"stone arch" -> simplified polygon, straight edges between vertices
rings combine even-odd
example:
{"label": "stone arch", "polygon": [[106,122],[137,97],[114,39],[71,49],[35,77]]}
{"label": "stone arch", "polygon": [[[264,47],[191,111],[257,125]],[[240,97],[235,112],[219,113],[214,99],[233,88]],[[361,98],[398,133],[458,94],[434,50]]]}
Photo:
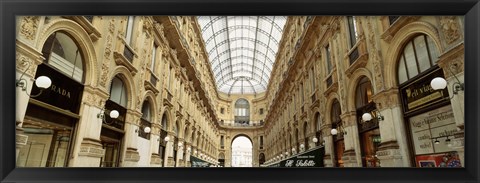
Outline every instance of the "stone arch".
{"label": "stone arch", "polygon": [[[147,100],[150,104],[150,105],[152,112],[152,118],[150,122],[153,123],[160,123],[162,122],[158,118],[157,111],[158,105],[157,107],[157,102],[155,102],[155,94],[153,92],[149,91],[145,92],[144,91],[143,101],[144,101]],[[143,104],[143,102],[142,101],[142,106]],[[142,110],[141,108],[140,110]]]}
{"label": "stone arch", "polygon": [[398,86],[397,73],[397,67],[399,55],[400,51],[402,51],[405,45],[409,41],[414,37],[420,34],[424,34],[431,38],[434,43],[439,54],[441,55],[445,49],[441,43],[438,31],[432,24],[425,22],[414,22],[407,25],[402,28],[396,33],[392,39],[387,51],[388,54],[385,61],[385,80],[384,78],[386,88],[390,88]]}
{"label": "stone arch", "polygon": [[346,103],[347,105],[345,110],[348,111],[356,111],[355,104],[355,96],[358,83],[362,77],[366,77],[370,80],[372,87],[372,95],[376,94],[377,91],[375,91],[374,82],[372,75],[370,71],[364,68],[360,68],[355,71],[352,75],[350,80],[349,81],[347,86],[348,86],[346,99]]}
{"label": "stone arch", "polygon": [[163,128],[167,131],[170,131],[172,127],[171,120],[172,122],[172,118],[171,109],[169,107],[165,107],[163,111],[160,123],[161,125],[164,117],[166,117],[167,121],[166,119],[166,127]]}
{"label": "stone arch", "polygon": [[135,83],[132,76],[130,72],[126,67],[122,66],[118,66],[111,74],[108,81],[108,90],[110,89],[112,81],[115,76],[119,76],[125,84],[128,94],[127,109],[133,109],[134,107],[134,105],[136,93],[134,89]]}
{"label": "stone arch", "polygon": [[97,73],[100,73],[100,67],[96,64],[98,63],[96,54],[95,49],[89,35],[80,25],[75,22],[71,20],[65,19],[60,19],[58,20],[54,20],[50,23],[46,25],[42,32],[41,32],[38,40],[35,44],[36,49],[41,51],[43,46],[50,35],[58,31],[63,31],[72,37],[73,40],[75,40],[78,46],[82,51],[84,58],[84,75],[84,86],[96,86],[99,79]]}
{"label": "stone arch", "polygon": [[332,105],[335,99],[336,100],[340,102],[339,97],[337,93],[331,93],[327,98],[326,106],[326,110],[325,117],[323,117],[327,120],[325,120],[325,124],[329,125],[332,124],[331,117]]}
{"label": "stone arch", "polygon": [[189,138],[190,131],[190,127],[189,125],[185,125],[184,128],[184,132],[182,138],[183,138],[185,142],[189,142],[190,141]]}

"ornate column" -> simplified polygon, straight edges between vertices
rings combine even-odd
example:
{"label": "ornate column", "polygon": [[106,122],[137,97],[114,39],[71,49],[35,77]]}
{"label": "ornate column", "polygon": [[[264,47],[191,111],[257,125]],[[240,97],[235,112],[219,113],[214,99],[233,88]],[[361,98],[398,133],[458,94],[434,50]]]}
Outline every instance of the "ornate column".
{"label": "ornate column", "polygon": [[[32,87],[35,80],[34,78],[37,66],[37,65],[41,64],[44,59],[41,53],[37,51],[30,46],[26,44],[21,41],[16,41],[16,79],[20,79],[20,77],[26,81],[25,84],[26,90],[23,92],[21,87],[16,87],[16,157],[18,157],[19,150],[26,144],[28,140],[28,136],[23,135],[23,122],[28,104],[30,98],[27,94],[31,94]],[[25,30],[25,33],[32,31],[36,32],[36,29],[32,30]],[[33,17],[24,17],[24,21]],[[22,21],[22,25],[26,22]]]}
{"label": "ornate column", "polygon": [[334,149],[333,135],[331,133],[331,125],[324,125],[321,130],[324,135],[322,139],[318,139],[321,143],[323,139],[325,141],[325,143],[324,148],[325,146],[324,165],[326,167],[334,167],[335,161],[334,163],[335,158]]}
{"label": "ornate column", "polygon": [[344,162],[344,167],[361,167],[361,150],[359,138],[358,128],[356,120],[356,113],[352,111],[353,112],[347,112],[341,115],[342,122],[344,126],[344,129],[346,132],[345,136],[344,134],[345,150],[342,159]]}
{"label": "ornate column", "polygon": [[[183,149],[185,145],[183,143],[185,142],[183,142],[184,140],[180,138],[178,140],[177,148],[178,148],[176,156],[176,161],[175,159],[176,165],[176,167],[184,167],[183,154]],[[182,143],[182,146],[178,146],[178,144],[179,144]]]}
{"label": "ornate column", "polygon": [[174,142],[174,138],[177,138],[174,135],[174,133],[169,131],[167,137],[169,137],[169,141],[167,141],[166,148],[166,152],[167,160],[168,161],[164,162],[164,167],[173,167],[174,165],[174,161],[173,157],[174,147],[173,148]]}
{"label": "ornate column", "polygon": [[378,93],[372,97],[374,102],[376,103],[376,107],[379,113],[384,117],[384,121],[379,121],[379,126],[381,141],[377,152],[376,153],[377,157],[380,161],[380,167],[406,167],[410,166],[409,156],[406,131],[405,124],[400,106],[399,96],[399,92],[397,88],[391,88],[391,89],[382,91]]}
{"label": "ornate column", "polygon": [[78,124],[78,134],[76,139],[74,143],[73,152],[73,156],[70,162],[69,161],[69,166],[74,167],[99,167],[101,159],[104,155],[105,151],[102,146],[100,139],[101,132],[102,128],[103,120],[104,119],[98,118],[98,114],[103,113],[102,109],[104,108],[105,102],[108,98],[108,94],[104,91],[87,86],[84,88],[83,99],[84,109],[81,115],[82,117]]}
{"label": "ornate column", "polygon": [[135,130],[139,130],[139,123],[141,115],[139,112],[128,109],[127,112],[126,120],[124,129],[125,131],[125,138],[124,136],[126,146],[126,150],[124,156],[124,161],[122,165],[124,167],[134,167],[138,166],[138,162],[140,158],[140,156],[138,150],[137,140],[138,136],[137,132],[135,132]]}
{"label": "ornate column", "polygon": [[[193,149],[193,148],[190,143],[187,142],[185,146],[186,148],[186,153],[184,163],[185,167],[191,167],[191,164],[190,159],[191,153]],[[190,150],[187,149],[191,148],[190,149]]]}
{"label": "ornate column", "polygon": [[464,110],[465,112],[464,106],[465,102],[463,90],[458,90],[455,92],[454,86],[458,86],[458,83],[464,83],[464,46],[463,42],[455,46],[439,58],[438,64],[443,70],[447,84],[451,105],[453,111],[455,122],[458,128],[452,140],[452,149],[454,149],[458,152],[461,163],[464,167],[465,164],[464,159],[464,153],[465,149],[464,144]]}
{"label": "ornate column", "polygon": [[152,123],[150,136],[150,140],[151,146],[150,145],[151,151],[150,166],[153,167],[161,167],[161,161],[162,157],[160,157],[160,152],[157,152],[161,149],[159,149],[160,143],[163,139],[160,139],[160,125],[157,123]]}

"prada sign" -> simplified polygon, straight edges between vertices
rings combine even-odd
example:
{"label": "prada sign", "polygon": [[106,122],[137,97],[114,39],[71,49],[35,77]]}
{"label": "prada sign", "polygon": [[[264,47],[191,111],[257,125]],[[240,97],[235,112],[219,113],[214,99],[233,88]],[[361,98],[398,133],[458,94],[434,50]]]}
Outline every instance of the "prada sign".
{"label": "prada sign", "polygon": [[420,109],[445,100],[448,96],[448,89],[446,88],[443,90],[433,90],[430,84],[431,80],[436,77],[444,77],[443,71],[439,68],[436,69],[414,81],[401,88],[401,92],[402,100],[404,106],[404,112],[409,112]]}
{"label": "prada sign", "polygon": [[[42,64],[38,66],[35,77],[36,78],[40,76],[47,76],[51,79],[52,83],[51,87],[44,90],[41,95],[35,98],[35,99],[43,102],[74,113],[78,113],[83,92],[84,86],[76,81],[45,64]],[[31,93],[39,93],[39,89],[36,87],[32,87]]]}

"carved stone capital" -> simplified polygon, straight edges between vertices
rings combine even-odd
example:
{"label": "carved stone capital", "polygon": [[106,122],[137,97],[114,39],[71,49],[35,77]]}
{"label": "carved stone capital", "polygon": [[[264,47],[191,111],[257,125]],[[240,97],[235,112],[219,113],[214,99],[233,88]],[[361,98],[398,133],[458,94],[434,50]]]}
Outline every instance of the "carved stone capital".
{"label": "carved stone capital", "polygon": [[457,45],[439,57],[438,64],[443,70],[444,72],[445,77],[448,78],[454,76],[451,74],[458,74],[462,72],[464,72],[464,54],[465,52],[463,43]]}
{"label": "carved stone capital", "polygon": [[376,104],[377,109],[381,110],[383,109],[396,107],[400,105],[399,94],[399,90],[396,88],[391,88],[387,90],[384,90],[372,96],[372,99]]}

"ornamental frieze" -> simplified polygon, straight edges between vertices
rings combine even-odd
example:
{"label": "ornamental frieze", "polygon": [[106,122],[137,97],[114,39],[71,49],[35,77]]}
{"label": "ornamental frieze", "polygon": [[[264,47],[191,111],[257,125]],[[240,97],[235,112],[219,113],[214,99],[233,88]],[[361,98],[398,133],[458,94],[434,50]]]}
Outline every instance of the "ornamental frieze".
{"label": "ornamental frieze", "polygon": [[39,23],[40,16],[26,16],[22,18],[20,28],[21,26],[20,34],[26,38],[30,40],[34,40],[38,26],[38,21]]}

